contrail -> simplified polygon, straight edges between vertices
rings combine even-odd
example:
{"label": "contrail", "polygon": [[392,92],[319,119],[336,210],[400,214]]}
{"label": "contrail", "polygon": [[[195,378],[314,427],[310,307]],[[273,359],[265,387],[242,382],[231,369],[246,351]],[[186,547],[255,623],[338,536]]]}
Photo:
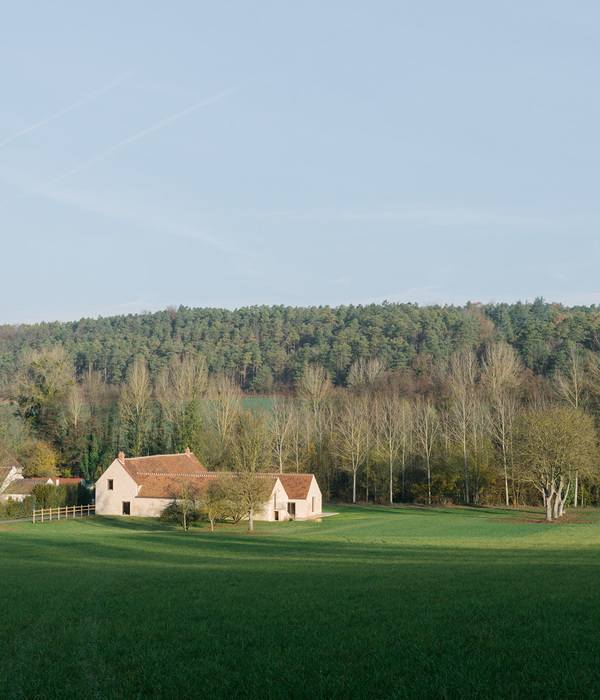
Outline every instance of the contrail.
{"label": "contrail", "polygon": [[0,148],[25,134],[33,131],[53,121],[58,118],[67,114],[94,100],[104,93],[112,89],[126,80],[138,70],[136,69],[127,72],[115,80],[85,96],[71,105],[48,117],[12,135],[0,142]]}
{"label": "contrail", "polygon": [[[176,113],[158,122],[152,126],[110,147],[88,160],[46,183],[31,190],[23,192],[0,203],[0,208],[17,200],[33,192],[41,193],[45,189],[61,182],[76,173],[106,158],[127,145],[136,141],[159,130],[205,106],[215,103],[240,87],[239,84]],[[0,142],[1,147],[4,142]]]}
{"label": "contrail", "polygon": [[158,122],[152,126],[106,149],[92,158],[79,165],[53,180],[45,184],[42,188],[54,185],[66,179],[77,172],[88,167],[93,164],[102,160],[126,146],[167,126],[187,116],[201,108],[216,102],[220,100],[240,87],[236,85],[216,95],[208,98],[192,106],[178,112]]}

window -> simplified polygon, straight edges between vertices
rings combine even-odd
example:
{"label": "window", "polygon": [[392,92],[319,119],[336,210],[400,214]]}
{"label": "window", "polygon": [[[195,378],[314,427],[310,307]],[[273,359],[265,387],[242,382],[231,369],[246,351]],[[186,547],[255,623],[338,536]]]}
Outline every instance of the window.
{"label": "window", "polygon": [[296,512],[296,506],[295,502],[289,502],[288,505],[288,512],[291,516],[295,516]]}
{"label": "window", "polygon": [[130,515],[130,502],[122,502],[122,515]]}
{"label": "window", "polygon": [[112,479],[108,479],[107,482],[107,490],[113,490],[113,481]]}

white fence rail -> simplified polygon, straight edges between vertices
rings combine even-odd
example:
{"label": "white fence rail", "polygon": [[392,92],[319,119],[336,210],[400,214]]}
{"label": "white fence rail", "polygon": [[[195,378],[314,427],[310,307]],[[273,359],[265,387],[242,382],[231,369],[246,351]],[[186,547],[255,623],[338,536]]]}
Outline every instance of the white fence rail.
{"label": "white fence rail", "polygon": [[48,508],[34,509],[32,513],[32,523],[39,522],[57,520],[68,518],[87,516],[95,514],[95,505],[82,505],[78,506],[69,506],[57,508]]}

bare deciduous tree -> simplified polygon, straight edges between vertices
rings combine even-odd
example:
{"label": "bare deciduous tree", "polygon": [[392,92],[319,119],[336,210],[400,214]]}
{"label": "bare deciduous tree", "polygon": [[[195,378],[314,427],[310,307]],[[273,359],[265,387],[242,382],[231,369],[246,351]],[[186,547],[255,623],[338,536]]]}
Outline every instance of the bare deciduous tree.
{"label": "bare deciduous tree", "polygon": [[137,358],[129,370],[126,380],[122,386],[119,401],[119,411],[127,436],[132,456],[139,456],[145,447],[149,425],[152,394],[147,363],[142,358]]}
{"label": "bare deciduous tree", "polygon": [[415,440],[421,451],[425,461],[427,478],[428,498],[428,505],[431,505],[432,500],[431,493],[431,461],[432,453],[440,432],[440,418],[430,398],[418,397],[414,404],[415,436]]}
{"label": "bare deciduous tree", "polygon": [[371,438],[371,432],[369,422],[369,405],[366,397],[352,397],[348,396],[341,407],[336,426],[336,439],[338,447],[338,453],[345,468],[349,469],[353,474],[352,503],[356,503],[356,485],[358,469],[365,464],[368,455]]}
{"label": "bare deciduous tree", "polygon": [[285,464],[290,453],[293,449],[294,445],[294,437],[293,433],[294,427],[295,411],[291,401],[277,398],[274,402],[273,411],[271,419],[272,448],[277,461],[279,472],[283,473]]}
{"label": "bare deciduous tree", "polygon": [[230,377],[226,375],[220,375],[211,379],[208,386],[208,406],[207,417],[217,439],[219,452],[218,461],[222,461],[226,453],[241,411],[241,405],[242,391],[238,384]]}
{"label": "bare deciduous tree", "polygon": [[564,370],[557,372],[554,376],[554,388],[559,397],[566,403],[575,408],[581,407],[586,391],[585,355],[581,348],[575,343],[569,343],[567,347],[567,360]]}
{"label": "bare deciduous tree", "polygon": [[210,524],[211,532],[214,532],[215,521],[224,519],[230,515],[230,503],[226,486],[224,485],[225,478],[221,477],[212,477],[210,482],[200,496],[200,505],[199,509],[201,518],[207,520]]}
{"label": "bare deciduous tree", "polygon": [[[575,343],[569,343],[567,349],[567,361],[565,369],[561,372],[557,373],[554,378],[554,387],[556,392],[561,399],[569,405],[575,408],[581,407],[590,386],[593,385],[593,378],[589,383],[586,373],[586,364],[589,368],[590,363],[586,363],[586,355],[580,347]],[[574,500],[574,504],[576,508],[578,504],[579,478],[579,474],[575,473]],[[594,368],[594,362],[590,365]]]}
{"label": "bare deciduous tree", "polygon": [[169,427],[171,433],[174,452],[181,452],[188,446],[194,451],[198,450],[197,425],[200,409],[200,401],[206,389],[207,381],[207,370],[204,357],[198,356],[185,355],[174,359],[159,373],[156,384],[156,398],[162,410],[163,417]]}
{"label": "bare deciduous tree", "polygon": [[307,402],[314,414],[315,418],[317,418],[324,405],[331,399],[333,390],[333,385],[326,370],[320,365],[315,363],[309,365],[305,370],[297,386],[297,392],[299,397]]}
{"label": "bare deciduous tree", "polygon": [[231,444],[231,453],[235,470],[235,474],[228,483],[228,488],[237,492],[237,496],[243,505],[245,514],[248,518],[248,531],[253,531],[254,515],[262,511],[272,489],[272,480],[263,475],[272,469],[272,452],[270,448],[270,435],[267,415],[263,412],[247,410],[239,414]]}
{"label": "bare deciduous tree", "polygon": [[182,525],[183,531],[187,532],[190,525],[199,520],[201,516],[199,508],[199,497],[198,490],[195,485],[188,479],[182,479],[173,494],[173,500],[163,511],[160,516],[160,520],[164,522],[176,522]]}
{"label": "bare deciduous tree", "polygon": [[[490,433],[500,452],[505,483],[505,503],[509,506],[509,462],[511,447],[511,431],[519,409],[518,393],[519,379],[523,370],[522,365],[513,347],[505,343],[496,343],[488,347],[484,356],[483,369],[483,380],[489,407],[488,413]],[[513,500],[516,500],[513,493]]]}
{"label": "bare deciduous tree", "polygon": [[348,386],[358,391],[364,390],[370,385],[374,383],[385,372],[385,366],[382,360],[378,358],[372,358],[368,359],[360,358],[352,364],[348,373],[346,382]]}
{"label": "bare deciduous tree", "polygon": [[521,415],[515,426],[515,439],[517,464],[521,477],[536,486],[544,495],[546,506],[546,517],[548,521],[562,516],[567,497],[576,472],[587,474],[597,470],[598,448],[592,419],[580,409],[567,406],[554,406],[543,409],[533,409]]}
{"label": "bare deciduous tree", "polygon": [[470,502],[469,489],[468,449],[475,414],[475,401],[479,368],[475,354],[470,348],[451,355],[449,376],[450,384],[449,422],[451,431],[461,446],[463,457],[465,488],[465,501],[468,506]]}
{"label": "bare deciduous tree", "polygon": [[389,475],[389,502],[393,504],[393,493],[394,471],[398,460],[402,455],[403,470],[405,465],[406,438],[405,421],[408,408],[407,402],[402,400],[396,393],[387,393],[382,396],[377,397],[373,406],[375,424],[376,440],[378,450],[387,463]]}

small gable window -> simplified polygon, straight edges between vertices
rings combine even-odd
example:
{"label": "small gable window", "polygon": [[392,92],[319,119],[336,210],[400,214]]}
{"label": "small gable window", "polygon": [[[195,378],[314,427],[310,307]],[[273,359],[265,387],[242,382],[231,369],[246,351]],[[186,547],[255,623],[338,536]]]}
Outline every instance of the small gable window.
{"label": "small gable window", "polygon": [[107,490],[113,490],[114,488],[113,481],[112,479],[108,479],[107,482]]}

